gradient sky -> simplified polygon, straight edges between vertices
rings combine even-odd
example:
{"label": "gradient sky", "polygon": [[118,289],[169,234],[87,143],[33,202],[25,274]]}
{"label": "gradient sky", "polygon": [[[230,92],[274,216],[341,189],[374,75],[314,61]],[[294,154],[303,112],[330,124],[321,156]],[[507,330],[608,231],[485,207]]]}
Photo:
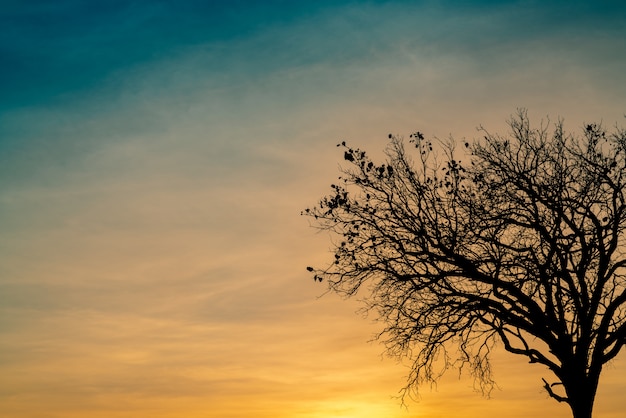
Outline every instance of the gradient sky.
{"label": "gradient sky", "polygon": [[[0,21],[0,418],[108,417],[301,418],[438,418],[569,416],[569,409],[542,394],[540,377],[549,375],[510,355],[497,354],[494,371],[500,386],[488,401],[472,391],[470,379],[450,373],[436,388],[422,388],[420,400],[401,408],[396,397],[408,370],[383,355],[383,346],[368,342],[381,326],[357,313],[359,301],[342,301],[311,280],[304,267],[329,260],[329,237],[315,232],[298,213],[321,197],[336,178],[340,156],[334,144],[342,140],[375,151],[385,147],[387,133],[406,134],[418,129],[429,135],[474,138],[478,124],[498,132],[517,107],[527,107],[533,120],[564,118],[567,129],[577,131],[587,122],[626,126],[626,8],[621,1],[307,1],[3,0]],[[606,369],[597,399],[597,417],[619,417],[626,408],[626,361],[622,355]]]}

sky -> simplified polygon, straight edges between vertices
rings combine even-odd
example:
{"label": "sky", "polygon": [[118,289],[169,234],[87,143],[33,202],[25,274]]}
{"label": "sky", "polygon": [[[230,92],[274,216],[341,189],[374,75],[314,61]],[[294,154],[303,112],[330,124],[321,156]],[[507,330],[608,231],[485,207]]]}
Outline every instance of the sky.
{"label": "sky", "polygon": [[[493,360],[498,387],[487,400],[474,391],[469,377],[451,372],[435,387],[422,387],[419,398],[402,407],[397,397],[409,369],[384,353],[384,347],[371,340],[382,325],[359,311],[359,299],[343,300],[312,279],[304,267],[323,264],[330,259],[331,237],[314,230],[300,212],[330,190],[342,158],[335,145],[342,140],[374,152],[384,149],[388,133],[407,135],[419,129],[428,136],[475,139],[479,125],[504,134],[508,116],[524,106],[535,123],[563,118],[567,130],[579,131],[586,122],[626,126],[626,8],[621,1],[283,1],[170,1],[2,0],[0,22],[0,418],[120,417],[287,418],[453,418],[550,416],[568,418],[569,410],[542,393],[541,378],[550,374],[500,350]],[[596,402],[597,417],[620,417],[626,407],[626,360],[622,355],[606,368]]]}

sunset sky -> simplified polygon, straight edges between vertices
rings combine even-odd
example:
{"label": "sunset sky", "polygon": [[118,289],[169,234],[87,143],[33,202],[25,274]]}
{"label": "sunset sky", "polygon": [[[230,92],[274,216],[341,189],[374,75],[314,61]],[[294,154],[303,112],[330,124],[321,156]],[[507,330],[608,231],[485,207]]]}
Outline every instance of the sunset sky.
{"label": "sunset sky", "polygon": [[[375,418],[570,417],[569,409],[541,392],[541,378],[551,375],[509,354],[497,353],[494,366],[499,387],[488,401],[473,391],[471,379],[451,372],[435,387],[422,387],[420,399],[403,408],[396,397],[409,370],[384,354],[384,347],[370,340],[382,326],[359,312],[360,303],[324,294],[325,285],[314,282],[304,267],[323,264],[331,257],[329,236],[315,231],[299,213],[323,195],[337,176],[341,157],[335,145],[342,140],[373,151],[383,150],[388,133],[406,135],[418,129],[428,136],[474,139],[478,125],[504,133],[504,121],[519,107],[527,107],[533,122],[562,117],[568,130],[579,131],[585,122],[626,125],[626,7],[622,1],[400,1],[311,1],[3,0],[0,10],[0,418],[167,418]],[[603,374],[596,405],[596,417],[622,418],[626,407],[626,354],[622,354]]]}

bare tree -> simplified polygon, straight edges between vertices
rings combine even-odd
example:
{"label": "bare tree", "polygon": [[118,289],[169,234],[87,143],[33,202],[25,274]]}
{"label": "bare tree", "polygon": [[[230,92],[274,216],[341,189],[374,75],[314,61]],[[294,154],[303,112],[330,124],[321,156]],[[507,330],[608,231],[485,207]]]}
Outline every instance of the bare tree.
{"label": "bare tree", "polygon": [[509,120],[510,132],[507,136],[494,135],[481,128],[484,137],[472,144],[432,143],[417,131],[407,143],[391,134],[384,163],[376,164],[364,151],[341,144],[348,165],[328,196],[302,214],[312,217],[315,226],[334,233],[334,258],[327,268],[307,267],[318,281],[326,280],[332,290],[348,296],[364,290],[368,309],[374,309],[386,326],[380,336],[391,354],[410,359],[413,364],[404,394],[425,382],[434,382],[450,367],[468,367],[478,387],[487,393],[494,387],[489,357],[495,345],[549,368],[550,378],[542,383],[549,396],[570,406],[575,418],[590,418],[603,365],[615,358],[626,341],[626,260],[623,243],[626,224],[626,131],[617,127],[611,134],[597,124],[585,125],[580,136],[565,133],[562,121],[532,129],[524,109]]}

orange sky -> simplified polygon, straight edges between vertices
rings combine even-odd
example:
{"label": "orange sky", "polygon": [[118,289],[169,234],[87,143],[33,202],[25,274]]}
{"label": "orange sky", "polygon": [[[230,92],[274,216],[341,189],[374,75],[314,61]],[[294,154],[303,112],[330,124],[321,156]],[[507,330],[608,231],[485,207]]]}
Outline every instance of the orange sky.
{"label": "orange sky", "polygon": [[[342,140],[375,152],[383,150],[388,132],[406,135],[418,129],[429,135],[473,138],[480,123],[497,132],[518,106],[526,106],[532,119],[564,117],[567,129],[577,130],[586,122],[623,123],[626,102],[624,26],[608,18],[604,26],[581,33],[580,25],[561,20],[557,29],[541,26],[561,13],[557,7],[528,10],[515,1],[499,7],[439,7],[430,2],[413,7],[399,1],[363,6],[330,2],[231,36],[176,40],[124,66],[110,68],[106,74],[81,75],[85,68],[78,66],[73,81],[54,74],[66,61],[45,62],[59,91],[51,92],[42,79],[0,107],[0,394],[0,418],[132,417],[275,418],[395,418],[570,417],[568,408],[549,399],[540,386],[544,372],[501,352],[495,358],[495,374],[499,387],[488,401],[472,391],[470,378],[448,374],[436,388],[422,388],[422,398],[403,409],[396,397],[408,369],[383,355],[383,346],[369,341],[381,326],[357,313],[360,303],[322,294],[326,287],[314,282],[304,268],[329,260],[329,237],[314,231],[298,213],[322,196],[337,176],[341,156],[334,144]],[[598,395],[595,416],[607,418],[623,416],[626,363],[623,355],[606,369]],[[139,30],[166,12],[139,2],[123,14],[128,20],[107,25],[108,30]],[[74,64],[89,48],[73,50],[80,40],[69,33],[48,46]],[[139,48],[126,51],[122,35],[100,53],[136,55]],[[94,28],[93,40],[108,45]],[[14,15],[30,16],[36,6]],[[173,33],[156,31],[164,39]]]}

